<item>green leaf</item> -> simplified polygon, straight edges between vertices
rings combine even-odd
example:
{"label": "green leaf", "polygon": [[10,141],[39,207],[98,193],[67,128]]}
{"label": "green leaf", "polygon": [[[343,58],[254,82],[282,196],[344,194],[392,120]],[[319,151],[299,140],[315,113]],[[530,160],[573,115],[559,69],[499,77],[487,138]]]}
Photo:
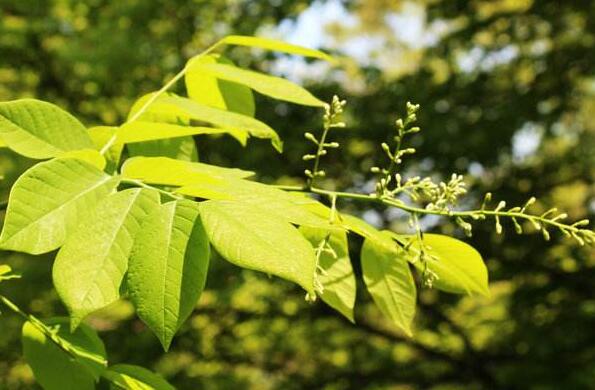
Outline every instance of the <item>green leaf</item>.
{"label": "green leaf", "polygon": [[0,136],[10,149],[29,158],[40,159],[55,157],[66,151],[93,148],[93,144],[84,126],[75,118],[67,112],[52,104],[34,99],[21,99],[13,101],[0,103]]}
{"label": "green leaf", "polygon": [[111,367],[102,375],[117,386],[112,385],[112,389],[141,390],[175,390],[175,388],[160,376],[142,367],[133,365],[119,364]]}
{"label": "green leaf", "polygon": [[198,205],[192,201],[181,200],[163,204],[146,218],[135,241],[129,263],[127,286],[132,300],[139,316],[159,338],[165,350],[167,350],[174,335],[193,310],[204,287],[209,261],[209,243],[200,219]]}
{"label": "green leaf", "polygon": [[107,175],[88,163],[75,159],[56,159],[40,163],[28,170],[16,181],[11,190],[4,226],[0,238],[0,248],[35,254],[49,252],[61,246],[69,234],[74,231],[79,222],[87,217],[98,202],[112,192],[119,182],[118,178]]}
{"label": "green leaf", "polygon": [[250,134],[258,138],[271,139],[272,144],[278,151],[282,151],[282,143],[278,135],[274,130],[264,123],[251,117],[201,104],[189,99],[175,96],[167,96],[159,99],[148,108],[147,112],[151,114],[188,117],[194,120],[202,121],[222,128],[237,131],[246,131]]}
{"label": "green leaf", "polygon": [[[460,240],[439,234],[424,234],[423,241],[427,254],[426,258],[428,269],[434,272],[438,278],[432,285],[436,288],[447,292],[471,295],[477,293],[489,297],[488,272],[480,254],[474,248]],[[416,260],[419,252],[419,243],[416,238],[411,237],[407,239],[413,240],[409,252],[412,252],[408,257],[418,270],[423,270],[423,264]],[[397,239],[403,240],[404,236],[396,236]]]}
{"label": "green leaf", "polygon": [[327,251],[322,251],[318,260],[318,265],[322,270],[318,275],[318,279],[321,283],[323,287],[322,300],[339,312],[352,322],[354,322],[354,316],[353,312],[356,298],[356,281],[349,256],[347,236],[346,231],[336,231],[330,232],[324,229],[305,227],[301,226],[300,231],[310,242],[314,248],[318,248],[321,243],[328,236],[328,244],[334,253]]}
{"label": "green leaf", "polygon": [[328,218],[323,218],[311,212],[303,206],[316,201],[306,197],[299,197],[266,184],[251,181],[232,178],[226,178],[225,180],[209,181],[202,181],[182,187],[175,192],[206,199],[225,200],[234,200],[241,203],[266,209],[268,213],[291,223],[334,230],[340,229],[339,226],[332,225],[328,222]]}
{"label": "green leaf", "polygon": [[[48,321],[44,324],[26,322],[23,327],[22,332],[23,351],[25,359],[31,368],[36,379],[45,390],[58,390],[73,389],[80,390],[95,390],[95,383],[107,365],[105,348],[94,330],[84,325],[72,334],[68,329],[68,319],[62,318]],[[47,331],[52,331],[63,347],[68,349],[72,354],[67,353],[47,337],[45,333],[40,330],[38,326],[42,326]]]}
{"label": "green leaf", "polygon": [[[142,142],[127,145],[127,150],[131,156],[163,156],[188,161],[198,161],[198,153],[194,139],[190,136],[184,136],[182,137]],[[165,111],[159,112],[146,112],[142,114],[138,120],[147,122],[162,123],[184,126],[189,126],[191,121],[189,117]],[[128,119],[131,119],[152,96],[154,92],[143,96],[136,101],[129,112]],[[176,96],[168,93],[164,96]]]}
{"label": "green leaf", "polygon": [[58,158],[71,158],[80,160],[88,163],[94,166],[100,170],[104,169],[106,165],[106,161],[104,157],[96,150],[92,149],[82,149],[73,151],[65,152],[59,155]]}
{"label": "green leaf", "polygon": [[314,275],[316,268],[316,259],[314,251],[309,242],[300,234],[298,230],[285,220],[269,213],[267,209],[232,201],[207,201],[200,203],[201,217],[208,236],[212,244],[221,255],[230,262],[242,267],[275,275],[296,283],[305,289],[309,294],[314,295]]}
{"label": "green leaf", "polygon": [[136,156],[157,157],[161,156],[186,161],[198,161],[198,151],[194,139],[190,136],[183,137],[143,142],[130,144],[126,145],[128,151],[131,156]]}
{"label": "green leaf", "polygon": [[232,35],[224,38],[219,42],[229,45],[237,45],[253,47],[274,51],[276,51],[308,57],[317,58],[332,62],[333,58],[327,54],[321,51],[307,48],[287,43],[282,41],[266,38]]}
{"label": "green leaf", "polygon": [[116,132],[117,142],[124,144],[158,140],[203,134],[223,134],[228,132],[222,129],[198,126],[185,126],[173,124],[142,121],[136,121],[127,123],[118,128]]}
{"label": "green leaf", "polygon": [[191,65],[188,71],[188,74],[196,73],[209,75],[216,78],[245,85],[260,93],[277,99],[308,106],[323,107],[325,103],[312,95],[309,91],[294,83],[285,79],[256,72],[239,68],[232,65],[213,63],[202,63],[198,62]]}
{"label": "green leaf", "polygon": [[412,336],[411,325],[415,314],[416,296],[416,289],[410,269],[403,252],[392,248],[388,247],[381,241],[368,238],[364,242],[361,253],[361,259],[363,278],[369,292],[382,313],[408,335]]}
{"label": "green leaf", "polygon": [[188,185],[194,183],[211,183],[229,178],[245,178],[253,175],[253,172],[237,169],[225,168],[202,163],[182,161],[163,157],[136,157],[128,160],[122,167],[122,175],[127,178],[135,179],[139,179],[147,183],[174,186],[179,186]]}
{"label": "green leaf", "polygon": [[254,98],[251,90],[245,86],[232,82],[224,80],[219,80],[215,77],[209,74],[194,69],[195,66],[205,64],[215,64],[219,63],[233,65],[231,61],[217,54],[213,54],[194,57],[188,61],[185,77],[185,82],[188,95],[191,99],[199,103],[212,107],[234,112],[252,117],[254,116],[255,112]]}
{"label": "green leaf", "polygon": [[88,219],[82,222],[74,233],[70,235],[58,253],[53,268],[53,280],[55,288],[70,312],[72,328],[76,328],[85,316],[114,302],[120,297],[120,287],[127,269],[133,243],[142,221],[150,212],[159,206],[159,195],[157,191],[145,189],[129,189],[109,196],[98,205]]}

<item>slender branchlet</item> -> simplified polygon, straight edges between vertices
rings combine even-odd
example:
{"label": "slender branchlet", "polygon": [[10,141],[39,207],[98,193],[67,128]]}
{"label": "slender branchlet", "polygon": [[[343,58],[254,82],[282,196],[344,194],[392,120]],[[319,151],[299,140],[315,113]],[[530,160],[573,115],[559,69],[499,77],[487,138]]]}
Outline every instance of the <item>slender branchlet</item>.
{"label": "slender branchlet", "polygon": [[[330,244],[331,233],[329,230],[321,241],[320,241],[315,249],[316,263],[314,274],[314,287],[317,294],[313,295],[307,293],[305,299],[309,302],[315,302],[318,295],[322,296],[324,292],[324,287],[322,283],[319,279],[319,274],[324,276],[328,274],[325,269],[320,264],[320,260],[323,254],[327,253],[335,259],[339,256],[337,254]],[[330,196],[331,202],[331,207],[329,217],[329,222],[331,225],[335,223],[337,214],[336,205],[337,196]]]}
{"label": "slender branchlet", "polygon": [[327,104],[325,107],[325,113],[323,119],[323,131],[320,139],[318,139],[310,132],[305,133],[305,138],[316,145],[316,150],[314,154],[307,154],[302,157],[304,161],[314,161],[312,170],[306,169],[304,172],[307,177],[307,187],[311,188],[316,178],[325,176],[325,171],[320,168],[320,157],[327,155],[327,149],[335,149],[339,147],[339,143],[335,142],[327,142],[327,137],[330,130],[334,128],[344,128],[345,124],[341,119],[344,108],[346,104],[346,100],[341,100],[335,95],[332,100],[331,104]]}
{"label": "slender branchlet", "polygon": [[77,347],[72,344],[67,342],[62,338],[58,336],[59,325],[51,326],[44,323],[34,316],[25,312],[13,302],[3,295],[0,295],[0,303],[31,324],[42,333],[54,344],[68,355],[75,359],[83,357],[101,365],[106,365],[105,361],[98,357]]}
{"label": "slender branchlet", "polygon": [[381,144],[382,149],[388,158],[389,164],[387,168],[375,167],[370,168],[372,172],[381,175],[376,185],[376,192],[378,196],[383,196],[390,195],[394,189],[390,190],[393,185],[393,178],[399,181],[394,173],[403,160],[406,155],[415,153],[415,149],[411,148],[401,149],[404,137],[408,134],[420,131],[419,127],[410,126],[418,119],[416,114],[419,109],[420,105],[407,102],[406,106],[407,114],[405,119],[400,118],[395,121],[396,134],[393,138],[395,144],[392,149],[390,145],[385,142]]}
{"label": "slender branchlet", "polygon": [[[438,275],[429,267],[428,262],[430,260],[438,261],[438,258],[430,253],[423,239],[423,231],[420,225],[418,215],[417,213],[412,213],[409,220],[409,224],[415,229],[415,237],[418,247],[417,255],[414,259],[414,263],[419,262],[422,266],[422,270],[421,277],[423,285],[429,288],[432,288],[435,281],[439,279]],[[407,252],[411,250],[410,246],[414,242],[411,240],[408,245],[404,248]]]}

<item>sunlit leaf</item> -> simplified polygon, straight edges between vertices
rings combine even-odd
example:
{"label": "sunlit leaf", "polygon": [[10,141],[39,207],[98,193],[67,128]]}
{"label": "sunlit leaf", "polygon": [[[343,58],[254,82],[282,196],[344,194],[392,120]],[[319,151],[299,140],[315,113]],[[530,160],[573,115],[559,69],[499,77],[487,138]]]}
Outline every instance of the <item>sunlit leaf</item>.
{"label": "sunlit leaf", "polygon": [[301,105],[323,107],[325,103],[314,96],[304,88],[290,81],[277,77],[239,68],[231,65],[212,63],[198,63],[189,68],[189,72],[202,73],[221,79],[245,85],[260,93],[277,99],[286,101]]}
{"label": "sunlit leaf", "polygon": [[296,283],[301,286],[310,294],[314,295],[314,275],[316,264],[316,260],[313,248],[297,229],[283,219],[269,213],[266,209],[237,202],[227,201],[207,201],[200,203],[201,217],[210,241],[215,248],[225,259],[238,266],[275,275]]}
{"label": "sunlit leaf", "polygon": [[183,126],[174,124],[140,121],[136,121],[123,124],[116,132],[116,138],[119,143],[125,144],[181,137],[204,134],[223,134],[227,132],[222,129],[198,126]]}
{"label": "sunlit leaf", "polygon": [[[126,147],[131,156],[163,156],[188,161],[198,161],[198,151],[194,140],[192,136],[183,136],[181,137],[141,142],[129,144]],[[149,112],[145,111],[137,120],[146,122],[165,123],[183,126],[189,126],[191,121],[189,117],[167,112]],[[138,99],[133,105],[128,116],[129,121],[144,105],[152,97],[154,93],[149,93]],[[165,94],[166,97],[171,94]]]}
{"label": "sunlit leaf", "polygon": [[191,99],[199,103],[212,107],[226,110],[253,117],[255,113],[255,109],[254,98],[251,89],[243,85],[233,82],[218,79],[212,75],[201,71],[194,67],[206,64],[217,64],[217,63],[234,65],[231,61],[217,54],[198,56],[191,59],[187,65],[187,71],[185,75],[185,82],[188,95]]}
{"label": "sunlit leaf", "polygon": [[207,106],[186,98],[174,96],[169,96],[158,99],[147,111],[150,113],[186,117],[196,120],[201,121],[226,129],[241,131],[246,131],[251,135],[260,138],[271,139],[272,144],[278,151],[282,151],[282,143],[276,132],[266,124],[254,118],[236,113],[212,107]]}
{"label": "sunlit leaf", "polygon": [[321,283],[323,287],[323,291],[321,295],[322,300],[342,314],[353,323],[355,318],[353,312],[356,296],[356,281],[349,256],[347,236],[346,231],[337,231],[329,232],[328,230],[317,228],[313,228],[302,226],[300,231],[310,242],[315,249],[325,240],[328,234],[328,244],[333,251],[322,250],[317,265],[322,269],[318,274],[318,279]]}
{"label": "sunlit leaf", "polygon": [[130,189],[109,196],[100,203],[87,220],[80,224],[75,232],[69,236],[57,255],[53,268],[53,280],[55,288],[70,312],[72,328],[76,328],[85,316],[114,302],[120,297],[120,287],[128,266],[128,261],[134,240],[144,218],[159,205],[159,195],[157,191],[144,189]]}
{"label": "sunlit leaf", "polygon": [[52,104],[43,101],[32,99],[21,99],[7,102],[0,102],[0,137],[8,147],[18,153],[30,158],[41,159],[55,157],[67,151],[93,148],[93,144],[84,126],[75,118],[67,112]]}
{"label": "sunlit leaf", "polygon": [[[488,272],[480,254],[471,246],[454,238],[437,234],[424,234],[423,242],[427,252],[426,259],[428,269],[436,274],[437,278],[433,283],[434,287],[447,292],[465,294],[472,294],[477,293],[485,296],[489,296],[488,277]],[[409,250],[410,254],[407,258],[421,271],[424,266],[416,259],[419,252],[419,242],[413,237],[396,236],[401,239],[413,240]]]}
{"label": "sunlit leaf", "polygon": [[[88,132],[95,146],[95,149],[99,151],[104,147],[115,134],[117,127],[109,126],[96,126],[88,129]],[[112,173],[116,171],[120,161],[124,147],[122,143],[115,142],[104,154],[103,156],[106,160],[106,171]]]}
{"label": "sunlit leaf", "polygon": [[309,198],[292,196],[293,194],[283,191],[272,186],[252,181],[230,178],[224,180],[212,181],[204,181],[184,186],[177,190],[178,193],[206,199],[225,200],[234,200],[249,205],[266,209],[269,214],[274,214],[279,218],[298,225],[303,225],[328,229],[341,229],[340,226],[331,225],[326,218],[322,218],[302,206],[314,201]]}
{"label": "sunlit leaf", "polygon": [[380,311],[393,323],[408,335],[412,336],[411,325],[415,314],[416,296],[416,287],[406,258],[402,250],[388,248],[384,243],[370,238],[366,238],[361,251],[361,259],[363,278],[367,288]]}
{"label": "sunlit leaf", "polygon": [[119,182],[118,178],[107,175],[88,163],[75,159],[60,158],[37,164],[23,174],[12,187],[2,233],[0,237],[0,245],[2,249],[13,250],[36,254],[44,253],[56,249],[63,244],[67,236],[75,230],[79,222],[85,219],[92,211],[98,202],[112,192]]}
{"label": "sunlit leaf", "polygon": [[93,149],[83,149],[79,150],[65,152],[56,157],[63,158],[72,158],[80,160],[88,163],[94,166],[100,170],[104,169],[106,165],[106,160],[97,150]]}
{"label": "sunlit leaf", "polygon": [[332,57],[325,53],[318,50],[311,49],[277,40],[266,38],[246,36],[231,35],[226,37],[221,40],[222,43],[230,45],[237,45],[253,47],[274,51],[276,51],[308,57],[319,58],[328,61],[333,61]]}

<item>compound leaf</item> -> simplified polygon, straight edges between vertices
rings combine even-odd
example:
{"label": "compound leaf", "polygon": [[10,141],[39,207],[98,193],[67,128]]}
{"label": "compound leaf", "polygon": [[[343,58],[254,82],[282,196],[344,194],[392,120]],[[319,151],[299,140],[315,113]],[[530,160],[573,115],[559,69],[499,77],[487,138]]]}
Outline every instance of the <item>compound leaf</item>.
{"label": "compound leaf", "polygon": [[148,216],[143,223],[135,241],[129,263],[127,286],[132,300],[139,316],[159,338],[165,350],[167,350],[175,333],[192,312],[204,287],[209,261],[209,243],[199,215],[198,205],[192,201],[180,200],[161,205]]}
{"label": "compound leaf", "polygon": [[145,189],[129,189],[109,196],[99,204],[89,218],[78,226],[77,230],[69,236],[57,255],[53,268],[53,280],[55,288],[71,314],[71,325],[74,330],[86,315],[112,303],[120,297],[120,287],[128,266],[128,261],[134,240],[142,221],[150,211],[159,206],[159,195],[157,191]]}

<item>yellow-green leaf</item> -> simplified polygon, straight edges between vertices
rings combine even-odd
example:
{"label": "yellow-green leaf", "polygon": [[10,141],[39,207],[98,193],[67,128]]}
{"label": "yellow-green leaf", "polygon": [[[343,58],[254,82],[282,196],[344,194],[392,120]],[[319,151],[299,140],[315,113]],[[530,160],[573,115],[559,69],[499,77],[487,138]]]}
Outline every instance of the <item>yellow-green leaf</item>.
{"label": "yellow-green leaf", "polygon": [[148,183],[172,186],[180,186],[189,185],[195,183],[202,183],[206,185],[217,183],[224,179],[236,178],[239,179],[248,177],[253,175],[253,172],[232,168],[226,168],[203,163],[182,161],[163,157],[135,157],[126,161],[122,168],[122,175],[127,178],[134,179],[139,179]]}
{"label": "yellow-green leaf", "polygon": [[189,99],[176,96],[169,96],[158,99],[146,112],[152,114],[188,117],[194,120],[203,121],[222,128],[237,131],[246,131],[250,134],[258,138],[271,139],[272,144],[278,151],[282,151],[282,143],[276,132],[266,124],[254,118],[236,113],[204,105]]}
{"label": "yellow-green leaf", "polygon": [[189,68],[188,73],[205,73],[219,79],[225,80],[245,85],[260,93],[277,99],[308,106],[322,107],[326,104],[314,96],[310,92],[298,85],[288,80],[281,78],[243,69],[230,65],[214,63],[202,63],[198,62]]}
{"label": "yellow-green leaf", "polygon": [[128,266],[128,261],[134,240],[142,222],[147,215],[159,206],[159,193],[154,190],[134,188],[113,194],[104,199],[87,219],[79,225],[74,233],[69,236],[57,255],[53,267],[53,280],[55,288],[71,314],[71,325],[74,330],[85,316],[114,302],[120,297],[120,287]]}
{"label": "yellow-green leaf", "polygon": [[333,61],[332,57],[322,51],[311,49],[277,40],[266,38],[246,36],[231,35],[226,37],[221,40],[221,43],[231,45],[237,45],[253,47],[274,51],[276,51],[308,57],[317,58],[328,61]]}
{"label": "yellow-green leaf", "polygon": [[327,244],[333,252],[326,250],[321,250],[318,260],[318,266],[322,269],[318,274],[318,279],[323,287],[321,298],[323,301],[346,317],[349,321],[354,322],[354,316],[353,312],[356,298],[356,281],[349,256],[347,236],[346,231],[329,231],[324,229],[301,226],[299,230],[310,242],[314,248],[318,248],[328,235],[328,240]]}
{"label": "yellow-green leaf", "polygon": [[94,166],[100,170],[104,170],[106,165],[106,161],[104,157],[97,150],[93,149],[84,149],[78,150],[65,152],[56,157],[61,158],[72,158],[84,161]]}
{"label": "yellow-green leaf", "polygon": [[[465,294],[473,294],[477,293],[485,296],[489,296],[488,277],[488,272],[480,254],[472,247],[464,242],[451,237],[437,234],[424,234],[423,242],[427,252],[426,258],[428,269],[434,272],[438,278],[433,283],[434,287],[447,292]],[[410,254],[408,258],[420,271],[423,266],[416,258],[419,251],[419,243],[415,237],[408,237],[407,240],[413,240],[409,250]],[[402,240],[403,236],[396,236]]]}
{"label": "yellow-green leaf", "polygon": [[119,182],[119,178],[110,176],[88,163],[77,159],[67,158],[60,158],[37,164],[28,170],[16,181],[11,190],[3,229],[0,238],[0,248],[35,254],[48,252],[58,248],[63,244],[67,236],[75,230],[78,224],[90,214],[98,202],[114,190]]}
{"label": "yellow-green leaf", "polygon": [[361,259],[363,278],[367,288],[380,311],[394,324],[410,336],[412,335],[411,326],[415,314],[416,296],[416,288],[404,251],[388,248],[384,243],[371,238],[366,238],[361,251]]}
{"label": "yellow-green leaf", "polygon": [[316,259],[314,250],[308,241],[300,234],[298,230],[284,219],[270,213],[267,209],[232,201],[207,201],[200,203],[200,215],[211,243],[226,260],[241,267],[272,274],[296,283],[305,289],[309,294],[314,295],[314,274],[316,270]]}
{"label": "yellow-green leaf", "polygon": [[188,95],[191,99],[199,103],[212,107],[226,110],[253,117],[255,113],[255,107],[254,98],[251,89],[243,85],[237,83],[219,79],[205,72],[196,69],[203,65],[220,63],[234,65],[231,61],[217,54],[198,56],[189,60],[187,66],[187,71],[185,75],[185,83]]}
{"label": "yellow-green leaf", "polygon": [[93,144],[84,126],[74,117],[67,112],[52,104],[43,101],[32,99],[22,99],[8,102],[0,102],[0,137],[12,150],[27,157],[38,159],[44,159],[58,156],[62,153],[68,151],[93,148]]}

